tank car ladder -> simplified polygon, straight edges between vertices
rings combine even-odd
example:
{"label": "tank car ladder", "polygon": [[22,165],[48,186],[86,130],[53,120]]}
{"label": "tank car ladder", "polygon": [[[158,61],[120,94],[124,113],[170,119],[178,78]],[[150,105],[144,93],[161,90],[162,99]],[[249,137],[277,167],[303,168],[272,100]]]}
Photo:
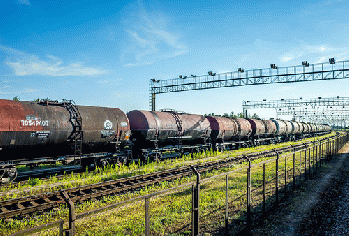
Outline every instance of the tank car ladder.
{"label": "tank car ladder", "polygon": [[182,122],[178,114],[175,110],[169,109],[165,110],[161,110],[161,111],[168,112],[172,115],[175,120],[178,132],[177,134],[178,140],[178,147],[181,151],[182,147],[182,139],[181,137],[183,134]]}
{"label": "tank car ladder", "polygon": [[82,126],[82,119],[77,107],[73,101],[71,100],[67,100],[63,99],[63,107],[65,107],[68,111],[70,115],[70,122],[71,122],[73,126],[73,130],[67,140],[69,142],[74,142],[74,158],[78,156],[80,157],[80,161],[81,161],[82,149],[83,133]]}
{"label": "tank car ladder", "polygon": [[75,162],[75,157],[80,156],[80,161],[81,163],[82,147],[83,136],[82,123],[82,119],[77,107],[74,102],[73,100],[69,100],[63,99],[62,102],[46,100],[47,99],[43,100],[38,100],[38,104],[46,106],[61,106],[65,108],[69,112],[70,116],[70,122],[72,123],[73,129],[72,133],[70,135],[67,140],[69,142],[74,142],[74,160]]}

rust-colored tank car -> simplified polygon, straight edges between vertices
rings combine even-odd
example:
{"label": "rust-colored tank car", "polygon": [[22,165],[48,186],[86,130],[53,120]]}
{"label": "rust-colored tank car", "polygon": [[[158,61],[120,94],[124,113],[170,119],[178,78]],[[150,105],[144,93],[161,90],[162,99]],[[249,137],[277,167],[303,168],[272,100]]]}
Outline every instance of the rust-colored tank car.
{"label": "rust-colored tank car", "polygon": [[279,135],[285,135],[287,130],[287,127],[285,122],[281,120],[271,120],[276,124],[277,130],[276,134]]}
{"label": "rust-colored tank car", "polygon": [[[62,145],[69,146],[65,143],[74,130],[69,111],[60,103],[54,102],[41,103],[33,102],[4,100],[0,100],[0,144],[2,156],[7,156],[4,158],[11,159],[26,158],[31,155],[53,155],[60,154],[63,150]],[[77,106],[82,118],[83,141],[83,145],[104,145],[118,141],[122,142],[128,139],[130,132],[128,121],[125,113],[116,108],[92,107]]]}
{"label": "rust-colored tank car", "polygon": [[311,129],[310,125],[309,125],[306,123],[302,123],[304,128],[304,133],[310,133]]}
{"label": "rust-colored tank car", "polygon": [[211,140],[215,141],[216,140],[230,140],[236,138],[238,135],[238,126],[236,122],[232,119],[227,118],[223,117],[212,116],[208,116],[206,117],[210,123],[211,133]]}
{"label": "rust-colored tank car", "polygon": [[294,127],[291,121],[286,121],[288,120],[284,121],[284,122],[286,125],[286,134],[293,134],[294,128]]}
{"label": "rust-colored tank car", "polygon": [[246,119],[250,122],[252,129],[252,136],[256,136],[254,135],[260,136],[264,135],[266,130],[266,127],[262,120],[254,119]]}
{"label": "rust-colored tank car", "polygon": [[296,134],[301,134],[303,131],[303,127],[301,123],[300,122],[292,121],[293,125],[294,125],[294,129],[293,133]]}
{"label": "rust-colored tank car", "polygon": [[262,121],[264,124],[266,128],[265,134],[267,135],[265,136],[271,136],[276,134],[277,130],[277,128],[275,122],[274,122],[271,120],[262,120]]}
{"label": "rust-colored tank car", "polygon": [[251,136],[252,134],[252,128],[251,124],[247,119],[241,118],[235,118],[234,121],[236,121],[238,128],[238,138],[239,138],[243,139]]}
{"label": "rust-colored tank car", "polygon": [[91,145],[96,145],[119,141],[125,141],[129,139],[130,133],[130,128],[126,114],[124,112],[117,108],[98,107],[92,106],[77,106],[82,118],[83,143]]}
{"label": "rust-colored tank car", "polygon": [[[165,141],[170,138],[177,138],[179,133],[178,128],[176,121],[176,115],[174,115],[170,112],[147,111],[137,110],[133,110],[127,114],[132,132],[132,139],[138,142],[155,140],[156,138],[160,141]],[[210,124],[208,120],[202,115],[187,114],[177,114],[179,120],[180,120],[182,128],[182,132],[181,137],[187,139],[191,140],[208,138],[210,135]]]}

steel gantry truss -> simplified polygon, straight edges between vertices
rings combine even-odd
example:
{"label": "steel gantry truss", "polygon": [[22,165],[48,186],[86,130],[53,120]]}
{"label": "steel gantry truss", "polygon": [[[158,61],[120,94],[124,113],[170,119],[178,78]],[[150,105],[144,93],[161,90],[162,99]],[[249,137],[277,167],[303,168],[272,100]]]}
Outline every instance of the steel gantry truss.
{"label": "steel gantry truss", "polygon": [[275,109],[277,115],[292,115],[294,120],[305,122],[308,122],[320,124],[326,123],[335,126],[346,126],[346,124],[349,120],[349,97],[338,97],[325,98],[319,97],[315,99],[290,99],[254,101],[243,101],[243,110],[246,115],[248,109],[263,108],[271,108]]}
{"label": "steel gantry truss", "polygon": [[302,65],[287,67],[278,67],[271,63],[271,68],[265,69],[261,69],[245,70],[240,68],[234,72],[229,72],[218,74],[210,72],[209,70],[208,75],[197,76],[193,75],[189,76],[179,76],[179,78],[163,80],[150,79],[150,106],[152,111],[155,111],[155,95],[163,93],[178,92],[193,90],[200,90],[227,87],[232,87],[250,85],[256,85],[278,83],[288,83],[309,81],[322,80],[344,79],[349,78],[349,61],[345,61],[335,62],[334,58],[331,58],[328,63],[310,64],[307,62],[303,62]]}

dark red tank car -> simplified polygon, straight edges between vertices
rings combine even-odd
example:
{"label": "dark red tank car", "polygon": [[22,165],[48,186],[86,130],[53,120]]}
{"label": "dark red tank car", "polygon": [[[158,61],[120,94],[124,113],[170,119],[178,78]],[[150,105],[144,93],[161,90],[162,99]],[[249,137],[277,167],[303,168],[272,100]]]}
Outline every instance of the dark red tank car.
{"label": "dark red tank car", "polygon": [[285,122],[281,120],[271,120],[276,124],[277,130],[276,134],[279,135],[285,135],[287,131],[287,126]]}
{"label": "dark red tank car", "polygon": [[218,140],[222,140],[224,141],[233,139],[237,137],[238,135],[238,126],[236,122],[232,119],[231,119],[224,117],[210,116],[205,117],[207,118],[210,123],[211,131],[211,140],[213,141]]}
{"label": "dark red tank car", "polygon": [[250,122],[252,129],[252,136],[261,136],[265,135],[266,129],[266,127],[262,120],[254,119],[246,119]]}
{"label": "dark red tank car", "polygon": [[284,121],[286,125],[286,134],[293,134],[294,132],[294,126],[292,122],[287,120]]}
{"label": "dark red tank car", "polygon": [[[209,122],[203,115],[188,114],[165,112],[153,111],[133,110],[127,114],[132,132],[132,140],[139,143],[145,141],[152,141],[156,139],[161,142],[165,142],[179,137],[179,136],[183,139],[192,141],[199,139],[205,139],[209,137],[211,131]],[[182,128],[181,132],[179,132],[179,126]]]}
{"label": "dark red tank car", "polygon": [[241,118],[235,118],[234,121],[236,121],[238,126],[238,135],[239,139],[242,139],[250,137],[252,134],[252,128],[251,124],[247,119]]}
{"label": "dark red tank car", "polygon": [[265,132],[266,136],[274,136],[277,132],[277,128],[275,122],[274,122],[271,120],[262,120],[263,124],[264,123],[266,130]]}
{"label": "dark red tank car", "polygon": [[[6,160],[23,158],[27,159],[34,156],[53,155],[68,154],[66,149],[69,145],[65,142],[74,130],[69,111],[60,103],[56,102],[41,103],[25,101],[0,100],[0,138],[1,158],[6,158]],[[103,145],[116,142],[126,141],[130,134],[130,129],[126,114],[119,109],[115,108],[77,106],[82,118],[83,145]]]}

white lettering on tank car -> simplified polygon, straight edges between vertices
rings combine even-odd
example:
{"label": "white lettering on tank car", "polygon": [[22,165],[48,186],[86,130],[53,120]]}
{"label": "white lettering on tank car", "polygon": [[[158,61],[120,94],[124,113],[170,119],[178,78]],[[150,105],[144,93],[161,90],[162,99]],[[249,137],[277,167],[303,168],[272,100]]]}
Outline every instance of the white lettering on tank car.
{"label": "white lettering on tank car", "polygon": [[49,121],[47,120],[42,120],[39,118],[33,115],[27,115],[25,120],[22,120],[20,121],[22,126],[40,126],[44,127],[45,126],[49,126]]}

